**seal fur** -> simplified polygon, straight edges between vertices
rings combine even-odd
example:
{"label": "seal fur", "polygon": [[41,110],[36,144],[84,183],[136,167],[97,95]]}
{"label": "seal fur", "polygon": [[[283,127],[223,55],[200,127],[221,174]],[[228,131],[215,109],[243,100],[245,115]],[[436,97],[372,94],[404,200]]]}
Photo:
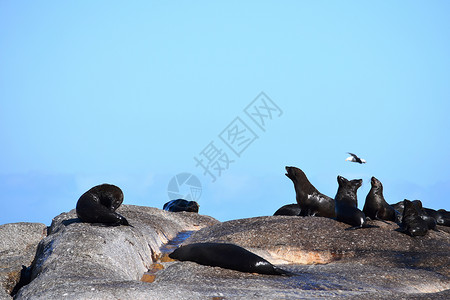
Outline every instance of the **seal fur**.
{"label": "seal fur", "polygon": [[81,196],[77,202],[76,209],[77,216],[84,222],[97,224],[105,226],[117,226],[122,225],[131,226],[128,222],[125,217],[115,212],[116,209],[122,204],[124,196],[122,190],[117,186],[109,184],[101,184],[90,189]]}
{"label": "seal fur", "polygon": [[301,211],[299,205],[296,203],[292,204],[288,204],[281,207],[274,213],[274,216],[280,215],[289,216],[299,216]]}
{"label": "seal fur", "polygon": [[163,205],[163,210],[174,212],[182,212],[180,211],[194,212],[198,213],[199,209],[199,204],[195,201],[188,201],[184,199],[175,199],[177,200],[172,200],[168,202]]}
{"label": "seal fur", "polygon": [[335,202],[336,220],[353,226],[347,229],[354,229],[361,228],[374,227],[366,223],[366,217],[364,213],[357,208],[357,192],[358,188],[362,185],[362,179],[355,179],[350,181],[345,178],[341,176],[338,176],[337,179],[339,185],[337,193],[335,197]]}
{"label": "seal fur", "polygon": [[373,177],[371,179],[371,188],[369,192],[366,197],[365,203],[363,209],[364,214],[368,217],[373,220],[385,220],[397,222],[400,222],[400,213],[397,211],[385,201],[383,194],[383,185],[377,178]]}
{"label": "seal fur", "polygon": [[402,202],[404,202],[404,207],[402,220],[401,227],[401,231],[412,236],[423,236],[427,233],[428,229],[428,225],[426,221],[421,218],[419,211],[416,205],[411,201],[406,199]]}

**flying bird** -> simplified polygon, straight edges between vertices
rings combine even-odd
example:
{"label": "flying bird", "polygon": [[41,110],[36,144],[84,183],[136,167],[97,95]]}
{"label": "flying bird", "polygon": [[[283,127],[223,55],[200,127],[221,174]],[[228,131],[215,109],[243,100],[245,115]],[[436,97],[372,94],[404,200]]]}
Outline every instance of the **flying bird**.
{"label": "flying bird", "polygon": [[351,156],[347,158],[346,157],[346,161],[355,162],[360,163],[358,164],[366,163],[366,160],[364,159],[359,158],[358,156],[352,153],[348,152]]}

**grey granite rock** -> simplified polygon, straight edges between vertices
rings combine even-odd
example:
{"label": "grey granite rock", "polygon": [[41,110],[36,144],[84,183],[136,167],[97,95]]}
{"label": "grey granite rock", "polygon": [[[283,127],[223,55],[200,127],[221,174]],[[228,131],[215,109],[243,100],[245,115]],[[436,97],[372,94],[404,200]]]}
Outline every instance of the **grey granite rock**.
{"label": "grey granite rock", "polygon": [[15,285],[18,283],[23,265],[27,266],[31,265],[36,252],[37,244],[46,236],[46,225],[39,223],[13,223],[9,224],[0,225],[0,299],[13,299],[10,295]]}
{"label": "grey granite rock", "polygon": [[[72,292],[77,293],[73,298],[85,297],[79,295],[85,286],[94,286],[100,284],[109,286],[113,283],[132,281],[138,282],[144,273],[160,253],[160,246],[176,236],[178,232],[185,230],[194,230],[218,223],[214,218],[193,213],[173,213],[154,208],[125,205],[119,208],[118,212],[126,217],[132,226],[102,227],[80,222],[74,210],[68,213],[64,213],[54,218],[49,230],[49,235],[40,242],[32,270],[32,282],[20,290],[16,299],[59,299],[70,296]],[[93,297],[97,292],[95,288],[87,290]]]}
{"label": "grey granite rock", "polygon": [[[413,238],[396,231],[398,227],[395,223],[372,222],[381,227],[355,230],[344,230],[349,226],[327,218],[277,216],[243,219],[220,223],[209,217],[191,213],[173,213],[146,207],[125,206],[118,210],[136,227],[100,227],[79,223],[75,218],[74,212],[63,214],[55,218],[50,230],[50,235],[41,242],[33,270],[34,280],[20,291],[15,299],[312,299],[316,298],[359,299],[448,299],[450,295],[450,282],[448,270],[450,251],[450,235],[448,231],[430,232],[425,236]],[[159,256],[161,245],[183,230],[194,230],[202,227],[184,243],[210,241],[235,243],[261,255],[270,261],[295,274],[291,277],[244,273],[215,267],[202,266],[191,262],[162,262],[164,268],[156,273],[156,280],[151,283],[139,281],[143,274]]]}

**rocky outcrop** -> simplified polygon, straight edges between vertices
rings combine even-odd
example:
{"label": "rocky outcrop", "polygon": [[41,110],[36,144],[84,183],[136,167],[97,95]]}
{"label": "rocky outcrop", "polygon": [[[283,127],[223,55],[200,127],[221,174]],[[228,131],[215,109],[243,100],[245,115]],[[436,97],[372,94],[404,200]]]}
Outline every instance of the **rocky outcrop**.
{"label": "rocky outcrop", "polygon": [[[186,212],[174,213],[146,207],[124,206],[118,209],[134,227],[101,227],[80,223],[73,211],[62,214],[55,218],[49,230],[49,235],[40,242],[32,270],[33,281],[19,291],[15,299],[242,299],[354,298],[377,299],[448,299],[450,295],[450,283],[448,266],[450,262],[450,234],[446,228],[439,226],[440,232],[431,231],[424,237],[411,237],[397,231],[398,227],[395,223],[375,221],[371,223],[380,227],[345,231],[349,226],[331,219],[315,217],[270,216],[236,220],[221,223],[210,217]],[[283,264],[282,268],[294,273],[291,277],[244,273],[215,267],[202,266],[191,262],[184,262],[159,260],[162,245],[171,240],[181,231],[197,230],[183,243],[204,242],[224,242],[237,244],[262,256],[274,264]],[[153,269],[157,277],[143,283],[147,269]]]}
{"label": "rocky outcrop", "polygon": [[450,265],[450,235],[447,227],[439,227],[441,231],[429,231],[426,236],[413,238],[398,231],[399,227],[395,222],[374,221],[368,222],[379,228],[366,228],[354,230],[346,230],[351,226],[331,219],[315,217],[276,216],[278,217],[262,217],[229,221],[209,227],[194,233],[185,243],[206,242],[221,242],[234,243],[258,254],[273,263],[282,264],[320,264],[341,261],[346,261],[379,264],[381,260],[388,266],[396,266],[423,267],[440,273],[446,276],[450,276],[450,269],[446,266]]}
{"label": "rocky outcrop", "polygon": [[27,267],[31,264],[36,253],[37,244],[46,236],[47,229],[46,225],[39,223],[12,223],[10,224],[5,224],[0,226],[0,299],[13,299],[10,295],[20,278],[23,266]]}
{"label": "rocky outcrop", "polygon": [[[174,238],[181,230],[195,230],[218,223],[218,221],[210,217],[192,213],[173,213],[154,208],[126,205],[119,208],[118,212],[126,217],[132,226],[102,227],[80,222],[74,210],[68,213],[64,213],[54,218],[49,230],[49,235],[40,242],[32,268],[32,282],[20,290],[16,299],[77,299],[84,298],[95,299],[98,292],[95,286],[99,285],[106,289],[129,282],[139,282],[144,273],[160,253],[160,247],[165,243]],[[111,295],[102,294],[98,299],[112,298]],[[87,286],[87,294],[82,293]],[[123,296],[125,298],[133,299],[133,297]]]}

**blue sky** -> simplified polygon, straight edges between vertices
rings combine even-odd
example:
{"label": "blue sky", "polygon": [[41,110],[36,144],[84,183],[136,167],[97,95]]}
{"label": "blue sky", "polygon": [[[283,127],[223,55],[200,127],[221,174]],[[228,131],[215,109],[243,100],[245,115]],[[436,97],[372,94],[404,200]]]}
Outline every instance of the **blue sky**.
{"label": "blue sky", "polygon": [[[0,224],[25,221],[49,224],[54,216],[74,208],[80,195],[93,186],[104,182],[118,185],[124,191],[126,204],[160,207],[169,200],[168,183],[179,173],[193,174],[201,183],[200,212],[224,220],[272,214],[278,207],[296,201],[293,185],[284,174],[286,164],[302,168],[313,184],[322,192],[334,198],[337,188],[337,174],[349,179],[362,178],[363,184],[358,193],[359,207],[363,206],[373,175],[383,182],[386,201],[395,203],[404,199],[421,199],[425,207],[449,209],[450,177],[450,100],[450,3],[446,1],[170,1],[73,1],[63,3],[59,1],[0,1]],[[211,142],[233,162],[213,181],[195,161]],[[219,136],[233,125],[236,118],[257,136],[237,157]],[[266,118],[264,131],[244,112],[262,91],[281,110]],[[347,152],[353,152],[368,160],[365,165],[346,162]]]}

